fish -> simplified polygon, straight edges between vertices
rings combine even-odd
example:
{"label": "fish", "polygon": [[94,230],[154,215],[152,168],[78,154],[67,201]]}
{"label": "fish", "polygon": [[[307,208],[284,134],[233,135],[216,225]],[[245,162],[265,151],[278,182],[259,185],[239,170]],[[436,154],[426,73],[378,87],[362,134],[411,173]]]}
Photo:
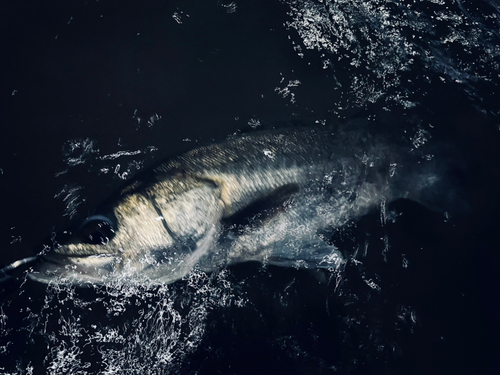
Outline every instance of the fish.
{"label": "fish", "polygon": [[221,142],[197,148],[163,162],[145,172],[117,192],[115,198],[82,222],[67,242],[56,244],[40,255],[27,276],[34,281],[45,283],[65,282],[76,285],[101,285],[114,282],[169,284],[185,278],[194,271],[210,272],[239,263],[253,261],[271,265],[309,269],[323,268],[337,271],[345,262],[345,255],[322,235],[322,231],[338,229],[370,212],[400,198],[414,200],[432,208],[425,192],[431,192],[433,202],[444,200],[435,191],[440,177],[434,164],[411,155],[407,148],[363,131],[336,131],[320,128],[299,128],[241,134]]}

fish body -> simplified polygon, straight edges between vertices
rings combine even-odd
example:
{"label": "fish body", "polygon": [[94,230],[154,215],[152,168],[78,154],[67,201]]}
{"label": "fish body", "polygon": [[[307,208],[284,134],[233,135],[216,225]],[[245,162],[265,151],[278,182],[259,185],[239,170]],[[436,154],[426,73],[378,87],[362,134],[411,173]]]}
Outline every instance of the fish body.
{"label": "fish body", "polygon": [[[40,282],[68,281],[77,284],[101,284],[113,281],[131,282],[173,283],[196,269],[209,272],[219,267],[247,261],[258,261],[271,264],[301,268],[337,268],[343,263],[343,256],[334,246],[324,241],[319,234],[321,230],[338,228],[379,206],[401,197],[411,198],[417,180],[421,189],[434,183],[435,175],[421,174],[400,179],[402,150],[361,132],[348,132],[337,134],[322,129],[301,129],[247,134],[219,143],[197,148],[161,164],[146,173],[145,178],[136,180],[120,191],[116,200],[105,209],[84,221],[71,242],[56,246],[43,257],[29,277]],[[407,190],[400,182],[410,180],[413,186]]]}

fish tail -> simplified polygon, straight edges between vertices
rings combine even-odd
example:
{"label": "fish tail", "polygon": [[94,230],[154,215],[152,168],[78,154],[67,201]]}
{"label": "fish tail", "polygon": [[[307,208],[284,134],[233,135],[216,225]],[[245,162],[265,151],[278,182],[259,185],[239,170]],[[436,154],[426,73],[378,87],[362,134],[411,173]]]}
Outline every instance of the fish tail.
{"label": "fish tail", "polygon": [[434,142],[426,151],[431,151],[424,154],[418,155],[418,161],[413,163],[414,167],[409,167],[411,173],[405,173],[401,181],[404,186],[404,196],[421,204],[432,211],[454,215],[460,215],[468,213],[471,209],[468,188],[470,177],[469,169],[462,155],[457,148],[443,143]]}

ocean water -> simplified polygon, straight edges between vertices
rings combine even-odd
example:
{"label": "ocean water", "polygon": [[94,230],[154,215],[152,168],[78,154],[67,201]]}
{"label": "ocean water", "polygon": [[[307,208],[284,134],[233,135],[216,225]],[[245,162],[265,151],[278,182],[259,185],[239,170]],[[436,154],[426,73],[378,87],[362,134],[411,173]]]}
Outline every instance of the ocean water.
{"label": "ocean water", "polygon": [[195,272],[175,284],[153,287],[110,285],[83,289],[64,285],[41,285],[28,280],[0,284],[0,374],[497,374],[500,366],[498,199],[500,148],[500,5],[494,0],[383,0],[293,0],[178,1],[84,0],[40,2],[21,0],[0,5],[2,135],[0,139],[0,190],[3,204],[0,225],[0,263],[4,265],[38,253],[57,233],[91,215],[95,207],[128,179],[159,160],[239,132],[286,126],[348,126],[353,119],[363,119],[371,130],[408,143],[408,152],[457,164],[459,171],[449,178],[450,195],[460,190],[460,200],[441,199],[455,203],[457,213],[435,212],[403,199],[374,211],[333,233],[334,244],[347,255],[344,269],[313,271],[246,263],[209,273]]}

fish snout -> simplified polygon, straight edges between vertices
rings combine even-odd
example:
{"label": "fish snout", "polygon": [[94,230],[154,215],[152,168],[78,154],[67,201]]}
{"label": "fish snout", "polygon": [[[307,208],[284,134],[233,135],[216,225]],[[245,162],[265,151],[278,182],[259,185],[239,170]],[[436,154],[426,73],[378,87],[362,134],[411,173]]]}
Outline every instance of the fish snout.
{"label": "fish snout", "polygon": [[66,265],[71,264],[71,263],[68,256],[52,251],[40,257],[40,261],[57,265],[62,266]]}
{"label": "fish snout", "polygon": [[0,271],[0,284],[1,284],[11,279],[16,279],[22,272],[26,270],[27,267],[31,266],[37,262],[39,258],[37,257],[29,257],[27,258],[21,259],[14,262],[7,266],[3,267]]}
{"label": "fish snout", "polygon": [[33,272],[29,275],[32,280],[46,283],[67,280],[78,283],[83,286],[86,283],[99,283],[104,278],[115,272],[117,262],[117,258],[109,255],[73,256],[69,256],[52,251],[39,257],[39,260],[35,266]]}

